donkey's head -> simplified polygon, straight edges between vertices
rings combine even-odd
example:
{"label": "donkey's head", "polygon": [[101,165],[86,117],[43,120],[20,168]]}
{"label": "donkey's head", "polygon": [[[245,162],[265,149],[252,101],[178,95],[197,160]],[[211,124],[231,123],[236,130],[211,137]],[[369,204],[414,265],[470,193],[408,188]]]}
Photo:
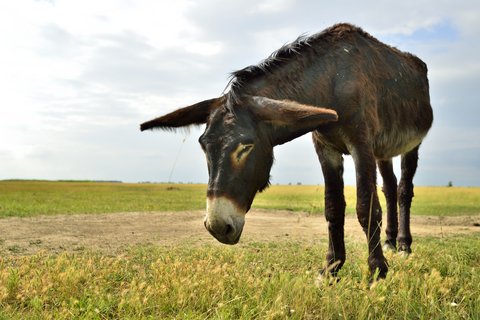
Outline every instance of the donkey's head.
{"label": "donkey's head", "polygon": [[206,123],[206,129],[199,139],[200,144],[206,155],[209,175],[207,195],[207,211],[204,223],[208,231],[220,242],[233,245],[238,242],[243,229],[246,214],[250,208],[256,193],[266,188],[269,184],[269,175],[273,160],[273,147],[289,141],[315,129],[325,123],[338,120],[335,111],[301,104],[296,102],[284,100],[274,100],[262,97],[244,96],[237,102],[233,102],[223,97],[204,101],[175,111],[142,124],[140,130],[155,129],[173,129],[181,127]]}

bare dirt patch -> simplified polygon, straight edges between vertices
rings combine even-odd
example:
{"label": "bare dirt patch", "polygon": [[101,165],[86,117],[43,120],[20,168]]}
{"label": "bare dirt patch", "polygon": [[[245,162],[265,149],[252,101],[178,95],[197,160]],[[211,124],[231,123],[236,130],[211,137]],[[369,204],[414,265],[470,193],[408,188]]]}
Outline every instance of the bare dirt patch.
{"label": "bare dirt patch", "polygon": [[[203,226],[203,211],[185,211],[187,212],[129,213],[42,216],[27,218],[10,218],[0,219],[0,255],[26,255],[45,250],[53,253],[67,251],[98,250],[112,254],[131,245],[142,244],[151,244],[165,246],[184,244],[220,244],[210,236]],[[248,214],[240,244],[255,241],[272,241],[289,239],[296,241],[312,241],[327,240],[327,225],[323,216],[314,216],[302,213],[254,210]],[[411,225],[413,237],[430,236],[442,237],[454,234],[468,234],[480,231],[480,216],[448,217],[433,217],[413,216]],[[346,216],[345,235],[353,240],[364,241],[365,237],[356,218],[352,216]]]}

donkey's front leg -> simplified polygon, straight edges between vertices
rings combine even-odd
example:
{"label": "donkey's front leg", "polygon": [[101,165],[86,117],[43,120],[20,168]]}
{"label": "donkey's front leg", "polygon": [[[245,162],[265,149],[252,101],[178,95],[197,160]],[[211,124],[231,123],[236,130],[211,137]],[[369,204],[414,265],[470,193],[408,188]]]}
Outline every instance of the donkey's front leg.
{"label": "donkey's front leg", "polygon": [[378,270],[378,278],[385,278],[388,271],[388,264],[383,254],[380,239],[382,219],[382,215],[376,188],[376,164],[374,154],[371,146],[367,144],[361,144],[353,148],[352,153],[356,169],[357,195],[357,217],[367,237],[369,254],[368,261],[370,271],[372,275]]}
{"label": "donkey's front leg", "polygon": [[329,242],[326,260],[327,265],[321,272],[321,276],[332,274],[335,278],[338,272],[344,264],[346,256],[345,250],[344,235],[345,207],[343,173],[343,158],[341,153],[324,146],[316,140],[314,135],[314,140],[317,154],[321,164],[325,182],[325,216],[328,223]]}

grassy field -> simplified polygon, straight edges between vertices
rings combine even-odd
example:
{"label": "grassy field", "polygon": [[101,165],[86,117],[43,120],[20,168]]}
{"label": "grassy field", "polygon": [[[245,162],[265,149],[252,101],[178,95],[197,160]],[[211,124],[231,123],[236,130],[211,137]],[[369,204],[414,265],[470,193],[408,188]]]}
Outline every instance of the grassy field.
{"label": "grassy field", "polygon": [[[117,183],[73,182],[19,181],[0,181],[0,217],[15,216],[31,216],[43,214],[108,213],[112,212],[200,210],[205,208],[206,185],[189,184],[139,184]],[[480,188],[438,187],[417,187],[411,213],[419,215],[467,215],[480,214]],[[258,195],[253,204],[253,208],[301,211],[312,213],[323,213],[323,201],[324,188],[320,186],[272,186],[264,192]],[[345,192],[347,204],[347,213],[354,213],[355,203],[355,187],[346,187]],[[384,196],[380,195],[383,209],[385,207]]]}
{"label": "grassy field", "polygon": [[106,213],[117,212],[152,211],[177,211],[201,209],[205,207],[205,185],[195,185],[141,184],[111,183],[83,182],[60,182],[38,181],[5,181],[0,183],[0,217],[13,216],[32,216],[42,214]]}
{"label": "grassy field", "polygon": [[[173,246],[137,245],[109,254],[89,249],[59,253],[44,251],[29,256],[7,255],[0,257],[0,319],[480,319],[480,231],[467,235],[434,235],[415,239],[414,253],[408,258],[388,251],[387,256],[390,266],[388,277],[370,287],[365,243],[346,239],[348,261],[340,272],[340,282],[314,285],[318,270],[322,267],[327,246],[326,239],[303,241],[292,238],[288,241],[244,242],[236,246],[179,243]],[[61,214],[141,211],[164,211],[204,209],[205,185],[128,184],[73,182],[26,182],[0,181],[0,216],[33,216],[41,214]],[[417,187],[413,214],[432,215],[472,215],[480,213],[480,188],[433,188]],[[255,200],[254,207],[322,213],[323,188],[318,186],[273,186]],[[355,191],[351,187],[346,189],[349,212],[353,212]]]}
{"label": "grassy field", "polygon": [[314,282],[326,248],[326,243],[309,244],[296,242],[247,243],[236,247],[218,246],[135,247],[118,256],[108,256],[93,252],[67,253],[54,256],[44,253],[23,257],[0,257],[0,319],[480,319],[480,241],[478,235],[469,237],[425,238],[416,246],[416,252],[407,258],[391,253],[387,254],[391,270],[387,279],[376,283],[369,288],[364,244],[346,243],[350,258],[340,273],[341,280],[334,284],[322,283],[318,288]]}

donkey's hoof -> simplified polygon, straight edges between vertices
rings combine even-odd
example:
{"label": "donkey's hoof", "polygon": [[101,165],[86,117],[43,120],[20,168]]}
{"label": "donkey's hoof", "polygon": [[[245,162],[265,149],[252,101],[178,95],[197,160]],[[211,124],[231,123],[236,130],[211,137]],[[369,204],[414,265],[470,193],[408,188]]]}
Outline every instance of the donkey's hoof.
{"label": "donkey's hoof", "polygon": [[403,244],[400,244],[398,250],[398,252],[402,255],[407,256],[412,253],[412,252],[411,248],[407,245]]}
{"label": "donkey's hoof", "polygon": [[397,254],[400,258],[406,259],[411,255],[406,251],[398,251]]}
{"label": "donkey's hoof", "polygon": [[340,281],[340,279],[339,277],[328,272],[326,273],[321,272],[318,276],[315,281],[315,286],[319,288],[330,286],[331,286]]}
{"label": "donkey's hoof", "polygon": [[386,252],[396,252],[397,250],[395,245],[387,241],[386,241],[382,247],[383,251]]}
{"label": "donkey's hoof", "polygon": [[386,259],[383,256],[378,258],[372,257],[370,257],[368,261],[370,270],[370,276],[372,280],[382,279],[386,278],[388,271],[388,264]]}

